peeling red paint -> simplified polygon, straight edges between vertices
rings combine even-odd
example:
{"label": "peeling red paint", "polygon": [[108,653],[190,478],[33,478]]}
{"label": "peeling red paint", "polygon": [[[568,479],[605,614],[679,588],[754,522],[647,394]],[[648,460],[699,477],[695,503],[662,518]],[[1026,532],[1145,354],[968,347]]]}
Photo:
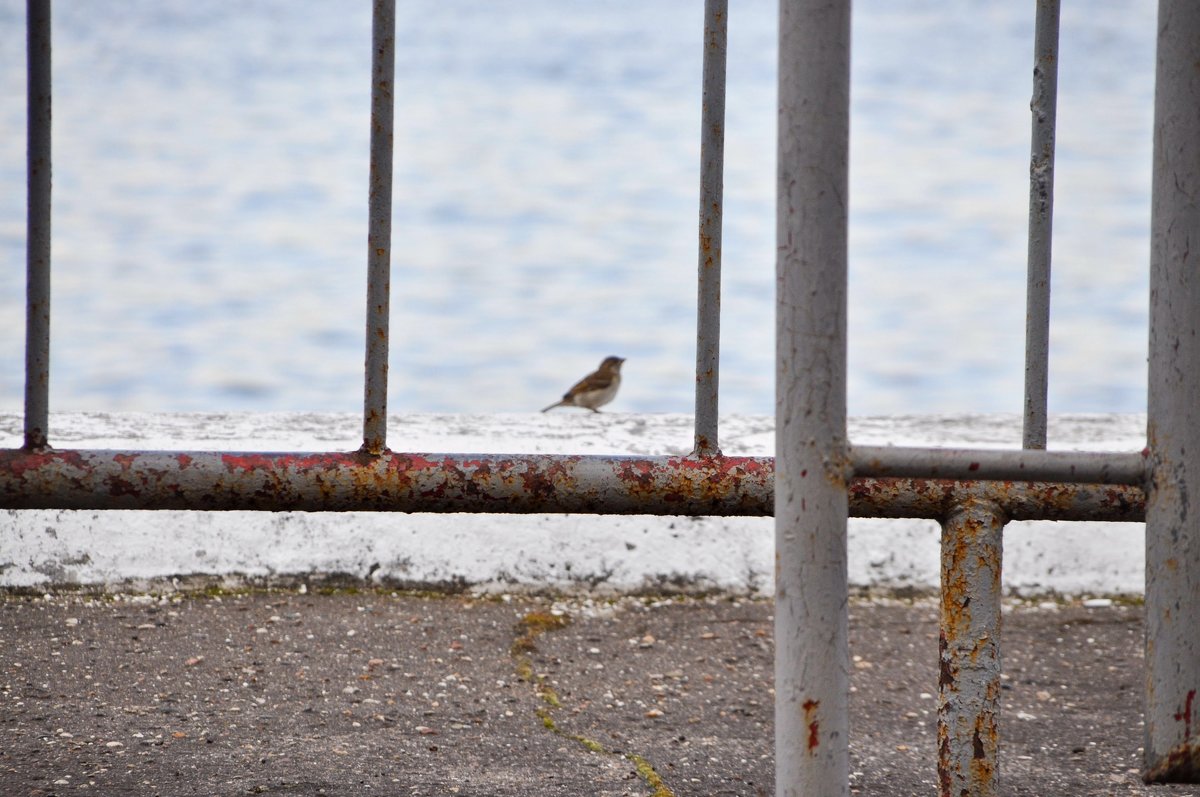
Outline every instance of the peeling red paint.
{"label": "peeling red paint", "polygon": [[442,468],[445,460],[434,460],[418,454],[396,454],[386,459],[387,467],[392,470],[438,470]]}
{"label": "peeling red paint", "polygon": [[75,469],[85,469],[86,465],[78,451],[66,450],[28,451],[24,449],[0,450],[0,474],[7,470],[18,480],[22,479],[28,474],[36,473],[47,468],[54,468],[60,463],[70,466]]}
{"label": "peeling red paint", "polygon": [[819,746],[819,720],[816,713],[821,701],[809,699],[802,704],[805,714],[805,720],[808,730],[807,749],[810,754],[814,752]]}
{"label": "peeling red paint", "polygon": [[248,472],[273,470],[275,463],[274,459],[264,454],[222,454],[221,460],[226,469],[232,472],[239,471]]}
{"label": "peeling red paint", "polygon": [[1184,739],[1190,739],[1192,735],[1192,718],[1193,704],[1196,694],[1196,689],[1190,689],[1187,694],[1183,711],[1175,713],[1174,718],[1177,721],[1181,721],[1185,723]]}
{"label": "peeling red paint", "polygon": [[535,455],[511,456],[356,452],[288,453],[248,452],[87,451],[39,453],[0,450],[0,507],[22,508],[223,509],[338,511],[354,510],[533,512],[606,512],[649,514],[765,515],[771,512],[772,460],[764,458],[653,458]]}

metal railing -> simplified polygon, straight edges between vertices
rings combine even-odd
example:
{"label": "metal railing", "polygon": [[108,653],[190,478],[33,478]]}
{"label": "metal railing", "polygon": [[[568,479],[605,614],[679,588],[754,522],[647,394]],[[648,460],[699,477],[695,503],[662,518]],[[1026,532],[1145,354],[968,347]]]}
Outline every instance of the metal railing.
{"label": "metal railing", "polygon": [[[786,0],[781,4],[777,205],[778,355],[776,466],[776,758],[778,795],[848,795],[846,524],[850,497],[861,480],[893,474],[930,478],[1076,481],[1075,489],[1089,491],[1106,481],[1142,487],[1147,497],[1145,779],[1200,781],[1200,740],[1192,714],[1200,677],[1200,522],[1188,510],[1188,487],[1200,473],[1195,452],[1200,451],[1200,338],[1200,90],[1200,5],[1188,0],[1160,0],[1153,185],[1148,448],[1142,453],[1074,453],[1047,455],[1045,448],[1047,324],[1059,0],[1037,2],[1030,202],[1025,450],[985,454],[926,449],[857,449],[847,440],[845,383],[850,9],[847,0]],[[998,787],[1002,528],[1014,516],[1009,482],[958,481],[958,494],[932,515],[943,525],[938,731],[939,786],[941,795],[995,795]]]}
{"label": "metal railing", "polygon": [[23,448],[0,451],[0,508],[376,511],[571,512],[646,514],[776,515],[776,768],[778,795],[848,795],[849,757],[846,529],[848,516],[934,518],[942,523],[942,579],[937,758],[942,795],[995,795],[999,775],[1000,613],[1003,525],[1025,519],[1147,521],[1145,774],[1148,780],[1198,780],[1200,753],[1192,711],[1200,675],[1200,523],[1188,513],[1187,490],[1200,476],[1186,452],[1200,451],[1200,337],[1200,281],[1190,278],[1200,261],[1200,77],[1187,66],[1200,60],[1200,5],[1187,0],[1161,0],[1155,134],[1149,444],[1144,452],[1046,452],[1045,448],[1050,248],[1059,0],[1038,0],[1031,170],[1025,420],[1023,450],[1006,451],[854,446],[846,437],[846,309],[850,19],[849,0],[781,0],[779,25],[777,458],[729,457],[720,454],[717,406],[727,0],[705,0],[694,451],[683,457],[423,454],[390,450],[386,439],[395,0],[374,0],[370,182],[363,443],[359,451],[314,453],[58,450],[50,447],[48,406],[50,266],[50,0],[27,0],[29,57],[27,358]]}

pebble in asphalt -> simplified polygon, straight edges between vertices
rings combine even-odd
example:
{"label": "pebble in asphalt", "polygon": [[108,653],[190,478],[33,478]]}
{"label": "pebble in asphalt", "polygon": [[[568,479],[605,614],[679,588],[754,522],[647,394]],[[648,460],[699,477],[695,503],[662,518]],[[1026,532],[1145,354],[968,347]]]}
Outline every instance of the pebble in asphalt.
{"label": "pebble in asphalt", "polygon": [[[772,603],[742,598],[481,598],[345,591],[319,595],[291,590],[230,594],[1,596],[0,614],[0,794],[33,797],[86,793],[102,795],[621,795],[768,795],[773,793]],[[1200,795],[1200,786],[1144,786],[1140,780],[1142,636],[1141,607],[1010,604],[1004,616],[1001,795]],[[876,599],[851,603],[851,794],[926,795],[935,794],[937,619],[935,603]]]}

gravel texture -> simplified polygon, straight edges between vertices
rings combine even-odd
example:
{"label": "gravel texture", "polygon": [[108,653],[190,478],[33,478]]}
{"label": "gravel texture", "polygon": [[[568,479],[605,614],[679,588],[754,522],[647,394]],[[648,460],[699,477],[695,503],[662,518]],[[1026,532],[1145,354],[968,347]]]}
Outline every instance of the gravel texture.
{"label": "gravel texture", "polygon": [[[5,595],[0,602],[0,795],[358,795],[768,795],[773,793],[772,607],[770,602],[730,598],[634,599],[475,598],[344,591],[329,595],[282,591],[239,594],[145,596]],[[1140,606],[1010,605],[1005,613],[1001,795],[1200,795],[1200,786],[1145,786],[1140,781],[1142,630]],[[865,600],[852,602],[851,792],[864,795],[935,794],[937,607],[925,601]]]}

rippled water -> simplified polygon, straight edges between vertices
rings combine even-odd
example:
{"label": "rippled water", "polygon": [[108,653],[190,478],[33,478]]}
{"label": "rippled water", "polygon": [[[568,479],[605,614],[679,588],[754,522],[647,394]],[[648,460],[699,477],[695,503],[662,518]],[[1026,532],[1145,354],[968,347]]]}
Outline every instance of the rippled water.
{"label": "rippled water", "polygon": [[[66,410],[357,410],[361,404],[370,35],[369,2],[92,0],[55,7],[55,166],[52,407]],[[610,352],[629,358],[615,411],[688,411],[693,390],[701,2],[527,0],[519,4],[400,0],[390,405],[393,411],[519,411],[540,409]],[[1023,375],[1024,277],[1033,3],[857,0],[854,19],[851,192],[850,409],[855,414],[1020,410]],[[1051,374],[1051,412],[1144,409],[1154,5],[1150,0],[1092,0],[1063,10]],[[733,0],[730,25],[723,317],[722,411],[768,413],[773,406],[775,2]],[[22,395],[24,255],[24,2],[0,0],[0,408],[19,409]]]}

